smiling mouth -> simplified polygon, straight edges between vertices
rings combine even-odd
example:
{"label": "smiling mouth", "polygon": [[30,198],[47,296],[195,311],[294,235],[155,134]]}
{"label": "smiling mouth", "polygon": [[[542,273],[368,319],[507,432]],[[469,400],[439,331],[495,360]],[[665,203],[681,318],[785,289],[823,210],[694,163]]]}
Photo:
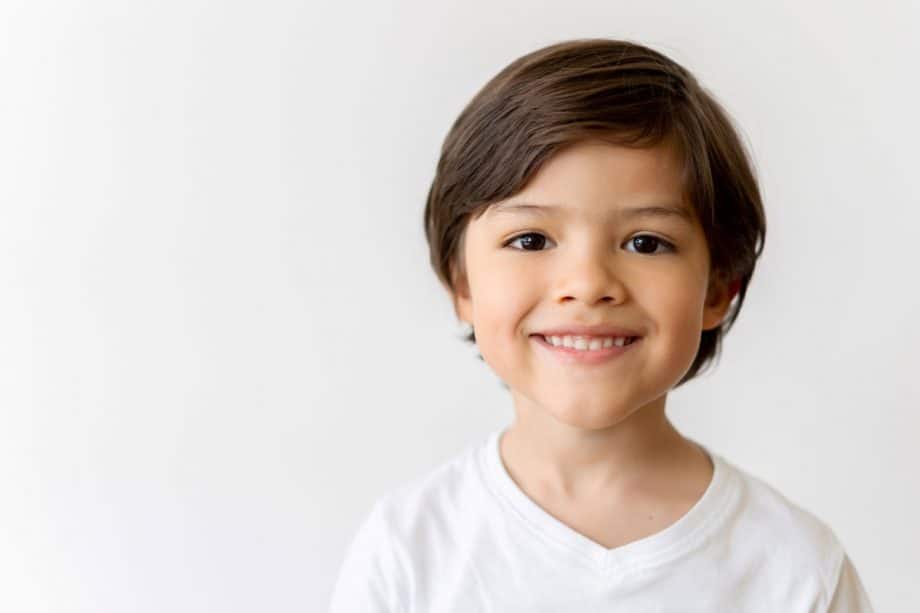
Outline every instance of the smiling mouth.
{"label": "smiling mouth", "polygon": [[566,349],[583,352],[599,351],[615,347],[621,348],[632,344],[642,337],[636,336],[599,336],[593,337],[572,335],[560,336],[547,336],[540,334],[534,334],[548,344],[557,348]]}

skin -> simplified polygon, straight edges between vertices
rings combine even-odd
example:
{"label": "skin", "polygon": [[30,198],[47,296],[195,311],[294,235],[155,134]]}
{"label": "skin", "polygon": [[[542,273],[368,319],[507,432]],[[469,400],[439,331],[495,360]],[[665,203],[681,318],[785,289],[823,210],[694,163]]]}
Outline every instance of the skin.
{"label": "skin", "polygon": [[[485,361],[510,388],[516,418],[500,441],[500,455],[511,477],[532,500],[567,525],[610,549],[666,528],[696,503],[710,483],[713,468],[703,449],[677,432],[665,414],[666,396],[693,364],[702,330],[719,326],[734,295],[711,275],[708,247],[702,229],[685,197],[679,159],[670,143],[635,150],[601,141],[583,141],[557,152],[520,193],[489,207],[483,215],[469,222],[462,243],[462,263],[452,296],[458,317],[474,327],[478,348]],[[530,335],[550,328],[605,323],[639,330],[643,338],[622,355],[600,365],[563,364]],[[683,208],[690,215],[626,215],[628,209],[655,205]],[[526,202],[542,207],[538,210],[502,210],[502,206]],[[545,205],[562,207],[551,212]]]}

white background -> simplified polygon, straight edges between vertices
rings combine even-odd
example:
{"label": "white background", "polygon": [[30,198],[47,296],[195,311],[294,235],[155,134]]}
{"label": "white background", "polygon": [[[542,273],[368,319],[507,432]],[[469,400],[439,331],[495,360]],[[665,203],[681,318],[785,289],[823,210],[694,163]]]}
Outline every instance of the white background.
{"label": "white background", "polygon": [[761,177],[769,223],[766,248],[744,308],[714,372],[671,395],[668,412],[683,431],[760,477],[831,525],[850,553],[878,611],[920,611],[920,479],[920,388],[918,120],[918,14],[915,2],[768,2],[504,1],[354,3],[169,1],[49,2],[3,0],[0,6],[0,587],[0,610],[22,612],[323,611],[346,544],[378,495],[429,470],[512,419],[510,401],[498,380],[462,341],[451,308],[429,267],[420,218],[442,140],[455,116],[485,81],[517,56],[565,38],[597,36],[631,38],[663,51],[696,73],[740,123]]}

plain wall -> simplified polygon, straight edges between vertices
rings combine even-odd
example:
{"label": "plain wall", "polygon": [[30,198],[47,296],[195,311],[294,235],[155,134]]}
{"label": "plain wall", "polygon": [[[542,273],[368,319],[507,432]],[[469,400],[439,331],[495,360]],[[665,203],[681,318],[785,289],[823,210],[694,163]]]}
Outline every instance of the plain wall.
{"label": "plain wall", "polygon": [[0,3],[0,610],[23,612],[324,611],[345,547],[376,497],[436,466],[513,418],[510,400],[497,379],[464,343],[447,298],[430,269],[420,220],[442,140],[459,111],[488,78],[523,53],[564,39],[600,36],[641,41],[685,64],[717,96],[741,127],[761,179],[768,217],[767,244],[743,310],[716,370],[669,396],[669,413],[681,430],[766,481],[828,523],[843,540],[878,611],[919,611],[920,423],[920,292],[917,281],[920,205],[916,61],[920,54],[917,3],[575,1],[349,2],[33,1]]}

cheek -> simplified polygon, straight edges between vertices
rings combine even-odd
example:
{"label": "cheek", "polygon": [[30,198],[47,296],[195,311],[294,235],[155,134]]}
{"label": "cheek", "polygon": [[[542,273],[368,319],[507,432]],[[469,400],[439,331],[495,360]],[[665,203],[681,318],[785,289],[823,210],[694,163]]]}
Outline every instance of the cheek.
{"label": "cheek", "polygon": [[646,284],[642,299],[644,308],[653,315],[654,324],[659,327],[658,331],[682,342],[697,342],[701,333],[705,287],[696,275],[685,272],[681,274],[673,274]]}
{"label": "cheek", "polygon": [[498,285],[482,294],[478,301],[475,321],[477,341],[485,351],[496,356],[510,352],[512,345],[526,338],[527,330],[522,327],[528,308],[526,299],[506,286]]}
{"label": "cheek", "polygon": [[519,273],[509,266],[490,266],[487,274],[477,277],[476,286],[472,289],[476,312],[476,317],[480,325],[496,333],[510,334],[514,326],[518,326],[529,308],[533,303],[535,294],[534,283],[526,281],[530,276]]}
{"label": "cheek", "polygon": [[529,342],[528,331],[524,326],[527,315],[536,303],[534,293],[529,284],[521,284],[520,277],[504,274],[491,274],[482,278],[480,283],[472,289],[474,298],[474,324],[476,339],[479,351],[483,358],[503,379],[508,376],[509,367],[520,357],[521,344]]}

